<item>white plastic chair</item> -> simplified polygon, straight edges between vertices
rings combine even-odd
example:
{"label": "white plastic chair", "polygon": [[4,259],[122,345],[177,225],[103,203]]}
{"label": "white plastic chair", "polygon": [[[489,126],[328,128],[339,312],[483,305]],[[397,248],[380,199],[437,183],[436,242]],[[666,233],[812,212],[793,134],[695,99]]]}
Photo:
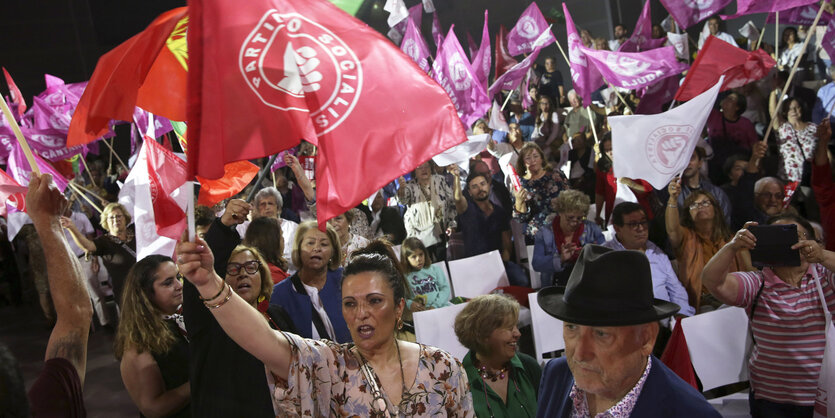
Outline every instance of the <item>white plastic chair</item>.
{"label": "white plastic chair", "polygon": [[466,302],[461,304],[455,305],[424,311],[414,312],[413,317],[416,337],[416,341],[420,343],[444,349],[460,360],[465,356],[468,351],[458,340],[454,332],[454,323],[456,315],[466,306]]}
{"label": "white plastic chair", "polygon": [[681,323],[694,369],[700,380],[705,391],[718,387],[748,380],[748,372],[747,359],[752,343],[748,329],[748,316],[742,308],[734,307],[728,307],[682,319]]}
{"label": "white plastic chair", "polygon": [[527,259],[527,266],[530,272],[531,288],[536,289],[543,287],[543,284],[541,278],[541,274],[533,269],[532,264],[533,257],[534,251],[534,245],[526,245]]}
{"label": "white plastic chair", "polygon": [[541,364],[545,363],[544,354],[547,353],[565,349],[565,345],[563,337],[563,322],[560,320],[546,313],[540,306],[537,299],[537,293],[531,293],[528,295],[532,324],[533,338],[536,358],[537,362]]}
{"label": "white plastic chair", "polygon": [[467,258],[449,261],[449,274],[454,292],[453,295],[470,298],[490,293],[495,288],[510,285],[507,276],[499,251],[494,251]]}

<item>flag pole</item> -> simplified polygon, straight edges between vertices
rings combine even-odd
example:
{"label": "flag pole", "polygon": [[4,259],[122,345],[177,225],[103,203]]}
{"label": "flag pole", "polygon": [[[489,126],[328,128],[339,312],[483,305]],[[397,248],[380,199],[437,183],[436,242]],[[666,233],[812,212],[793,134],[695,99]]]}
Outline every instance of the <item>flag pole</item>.
{"label": "flag pole", "polygon": [[97,198],[101,203],[105,204],[110,203],[109,201],[98,195],[98,194],[91,190],[79,184],[74,184],[75,187],[84,191]]}
{"label": "flag pole", "polygon": [[[595,142],[595,146],[599,145],[599,141],[593,117],[591,108],[587,104],[586,108],[591,128]],[[568,144],[571,144],[570,140]]]}
{"label": "flag pole", "polygon": [[[631,108],[625,100],[617,90],[617,89],[613,88],[610,83],[606,82],[609,86],[609,87],[613,89],[618,97],[627,109],[629,109],[630,113],[634,113]],[[558,40],[555,39],[555,42],[562,55],[566,62],[570,68],[570,63],[569,59],[561,45]]]}
{"label": "flag pole", "polygon": [[102,209],[100,208],[89,198],[71,182],[67,182],[73,192],[74,193],[79,196],[92,206],[93,208],[101,214],[102,213]]}
{"label": "flag pole", "polygon": [[17,122],[12,115],[11,111],[6,103],[5,99],[0,98],[0,106],[2,106],[2,112],[12,129],[19,144],[25,155],[30,166],[31,171],[40,177],[41,174],[31,150],[23,135]]}
{"label": "flag pole", "polygon": [[195,242],[196,232],[196,227],[194,209],[195,204],[194,199],[194,181],[187,181],[186,184],[187,186],[185,192],[187,199],[187,206],[186,210],[187,220],[187,228],[188,238],[189,242]]}
{"label": "flag pole", "polygon": [[613,90],[624,106],[628,109],[631,114],[634,114],[634,112],[617,89],[616,87],[615,87],[610,83],[604,79],[604,83],[605,81],[609,87]]}
{"label": "flag pole", "polygon": [[766,22],[763,27],[760,34],[755,48],[754,49],[754,50],[758,50],[759,49],[767,26],[767,22]]}
{"label": "flag pole", "polygon": [[511,90],[509,94],[508,92],[506,99],[505,99],[501,108],[500,111],[503,111],[510,99],[512,95],[513,90]]}
{"label": "flag pole", "polygon": [[273,154],[269,159],[266,165],[260,170],[258,175],[256,179],[255,186],[251,190],[249,194],[246,199],[246,202],[251,202],[254,196],[257,191],[258,187],[266,175],[266,173],[270,168],[273,164],[278,154]]}
{"label": "flag pole", "polygon": [[110,150],[112,154],[110,155],[115,156],[115,157],[120,164],[125,168],[125,170],[129,171],[129,169],[127,166],[118,155],[115,151],[112,145],[105,140],[102,140],[107,146]]}
{"label": "flag pole", "polygon": [[[774,111],[770,115],[771,121],[763,137],[762,142],[766,142],[774,126],[774,118],[792,81],[800,61],[801,56],[799,55],[795,60],[791,69],[791,71],[785,84],[780,92]],[[821,17],[824,8],[820,7],[815,19],[810,27],[812,28],[816,27]],[[805,51],[812,36],[807,36],[804,42],[801,50]]]}
{"label": "flag pole", "polygon": [[[779,11],[775,11],[775,43],[774,47],[775,55],[775,60],[779,61]],[[805,49],[805,44],[804,47]]]}

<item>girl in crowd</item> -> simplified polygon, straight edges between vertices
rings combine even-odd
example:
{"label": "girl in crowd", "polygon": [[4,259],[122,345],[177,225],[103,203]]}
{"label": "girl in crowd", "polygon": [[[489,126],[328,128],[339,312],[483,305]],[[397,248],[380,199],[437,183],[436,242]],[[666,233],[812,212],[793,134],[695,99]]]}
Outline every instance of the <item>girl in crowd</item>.
{"label": "girl in crowd", "polygon": [[[229,336],[262,361],[275,381],[273,396],[276,412],[291,411],[304,416],[347,415],[370,416],[430,416],[443,415],[457,417],[473,416],[472,401],[465,374],[459,362],[444,350],[394,339],[395,331],[400,325],[405,303],[403,280],[395,265],[385,254],[361,254],[352,258],[346,267],[341,289],[341,308],[355,344],[345,344],[307,339],[288,333],[272,331],[265,323],[258,312],[230,290],[214,272],[211,252],[199,238],[195,243],[179,243],[178,250],[181,270],[200,292],[211,312]],[[328,247],[326,235],[320,245]]]}
{"label": "girl in crowd", "polygon": [[815,240],[813,228],[806,220],[795,215],[785,214],[770,218],[768,224],[793,225],[797,228],[798,242],[790,248],[799,252],[800,266],[766,267],[760,271],[738,272],[734,263],[740,252],[752,249],[761,244],[747,228],[755,222],[748,222],[705,266],[702,276],[704,284],[713,295],[722,302],[744,308],[748,313],[754,345],[749,360],[751,391],[749,397],[750,409],[752,417],[812,417],[826,341],[825,329],[827,316],[831,317],[835,311],[835,253],[826,250]]}
{"label": "girl in crowd", "polygon": [[[803,42],[799,39],[797,29],[794,27],[786,27],[782,34],[782,43],[780,46],[780,56],[778,60],[778,69],[781,71],[789,71],[793,66],[798,57],[802,62],[804,59]],[[799,72],[805,69],[805,65],[801,62],[798,66],[797,71]],[[796,75],[801,76],[802,72]]]}
{"label": "girl in crowd", "polygon": [[552,100],[549,96],[542,94],[537,99],[538,106],[536,107],[534,130],[531,136],[531,140],[536,142],[544,151],[546,156],[552,154],[551,149],[555,150],[553,154],[557,153],[556,151],[562,143],[562,131],[559,118]]}
{"label": "girl in crowd", "polygon": [[517,351],[520,334],[517,326],[519,311],[519,302],[504,295],[491,294],[476,297],[469,301],[467,305],[456,317],[454,328],[458,340],[469,350],[462,362],[468,378],[473,397],[473,406],[477,417],[486,417],[536,416],[538,389],[542,370],[534,358]]}
{"label": "girl in crowd", "polygon": [[414,299],[407,300],[407,307],[414,312],[443,307],[450,305],[451,289],[445,274],[437,265],[432,264],[432,260],[423,243],[415,237],[409,237],[402,243],[400,260],[403,270],[405,271],[408,285],[414,295]]}
{"label": "girl in crowd", "polygon": [[115,344],[115,355],[120,361],[120,368],[123,382],[131,398],[143,416],[154,417],[190,417],[189,353],[188,344],[182,319],[177,313],[183,301],[183,286],[176,266],[171,258],[158,255],[151,255],[139,261],[129,272],[125,283],[124,298]]}
{"label": "girl in crowd", "polygon": [[551,201],[559,195],[566,187],[567,182],[559,170],[553,170],[546,161],[543,153],[539,146],[534,143],[527,143],[522,147],[516,167],[522,186],[515,194],[514,212],[513,216],[525,225],[526,240],[532,242],[536,234],[540,229],[548,227],[548,217],[551,213]]}
{"label": "girl in crowd", "polygon": [[[369,240],[357,234],[351,233],[350,228],[354,221],[355,215],[355,211],[349,211],[336,216],[328,221],[328,225],[333,228],[337,235],[341,244],[342,260],[340,264],[343,267],[347,262],[347,260],[354,251],[367,245]],[[365,216],[361,212],[360,216]]]}

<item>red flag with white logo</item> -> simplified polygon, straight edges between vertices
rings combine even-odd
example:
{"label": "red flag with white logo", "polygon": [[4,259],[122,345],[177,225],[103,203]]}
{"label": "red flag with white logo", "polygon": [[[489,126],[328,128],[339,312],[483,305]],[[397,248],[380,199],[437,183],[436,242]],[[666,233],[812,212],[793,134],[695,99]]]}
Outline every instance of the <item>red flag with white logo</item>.
{"label": "red flag with white logo", "polygon": [[25,101],[18,87],[7,70],[3,67],[2,69],[11,95],[12,102],[17,105],[17,109],[19,116],[23,116],[23,115],[27,108]]}
{"label": "red flag with white logo", "polygon": [[188,151],[189,173],[209,178],[222,177],[224,163],[274,154],[296,145],[304,139],[318,146],[316,169],[317,209],[320,223],[351,208],[387,183],[442,151],[466,140],[465,131],[449,98],[443,90],[394,45],[364,23],[343,12],[325,0],[252,0],[244,7],[234,0],[201,1],[193,0],[189,2],[190,24],[188,37],[190,58],[188,119],[190,140]]}

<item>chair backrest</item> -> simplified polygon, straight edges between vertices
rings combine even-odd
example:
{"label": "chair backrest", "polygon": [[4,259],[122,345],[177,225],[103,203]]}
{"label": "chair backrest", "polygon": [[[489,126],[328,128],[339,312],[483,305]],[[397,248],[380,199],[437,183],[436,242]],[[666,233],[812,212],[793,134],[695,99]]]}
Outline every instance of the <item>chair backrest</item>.
{"label": "chair backrest", "polygon": [[466,302],[461,304],[455,305],[423,311],[413,313],[413,317],[416,337],[416,341],[420,343],[444,349],[461,361],[468,351],[458,340],[454,332],[454,324],[456,316],[466,306]]}
{"label": "chair backrest", "polygon": [[451,296],[454,295],[454,289],[452,283],[450,279],[450,274],[445,262],[444,261],[440,261],[440,262],[433,263],[433,266],[436,266],[444,273],[445,277],[451,288]]}
{"label": "chair backrest", "polygon": [[704,391],[729,384],[748,380],[747,358],[752,344],[748,329],[749,321],[744,309],[737,307],[728,307],[682,319],[681,323],[694,369],[702,383]]}
{"label": "chair backrest", "polygon": [[490,252],[462,259],[449,261],[449,273],[455,296],[460,296],[469,298],[490,293],[495,288],[509,285],[508,278],[498,249]]}
{"label": "chair backrest", "polygon": [[543,287],[543,284],[541,280],[541,273],[534,270],[532,266],[532,262],[534,251],[534,245],[527,245],[526,248],[527,259],[527,263],[528,271],[530,272],[531,288],[536,289]]}
{"label": "chair backrest", "polygon": [[538,363],[543,364],[544,360],[543,354],[564,349],[565,345],[563,337],[563,322],[560,320],[546,313],[540,306],[537,299],[537,293],[530,293],[528,296],[529,300],[532,325],[533,337],[536,359]]}

